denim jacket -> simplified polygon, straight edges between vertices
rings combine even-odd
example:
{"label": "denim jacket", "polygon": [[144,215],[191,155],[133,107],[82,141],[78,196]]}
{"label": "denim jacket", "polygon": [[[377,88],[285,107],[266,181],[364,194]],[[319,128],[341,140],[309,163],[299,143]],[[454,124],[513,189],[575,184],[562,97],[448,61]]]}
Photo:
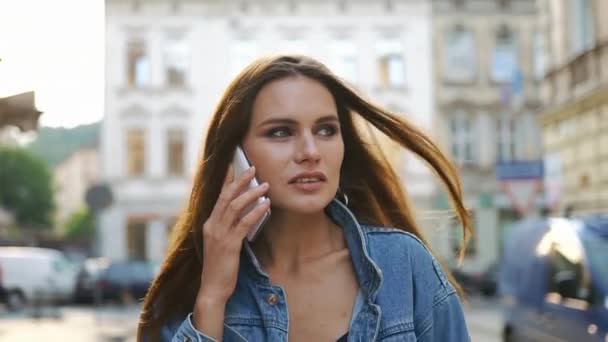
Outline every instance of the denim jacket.
{"label": "denim jacket", "polygon": [[[363,225],[359,223],[349,209],[335,199],[327,208],[327,213],[343,229],[359,284],[361,301],[357,312],[353,315],[347,341],[439,341],[443,342],[458,341],[470,341],[460,301],[439,264],[420,240],[413,235],[398,229]],[[249,244],[245,243],[236,288],[226,305],[223,338],[225,342],[242,341],[287,341],[289,322],[285,290],[280,286],[272,283],[267,273],[262,269]],[[184,318],[166,325],[161,329],[162,341],[214,341],[214,339],[194,329],[191,314]]]}

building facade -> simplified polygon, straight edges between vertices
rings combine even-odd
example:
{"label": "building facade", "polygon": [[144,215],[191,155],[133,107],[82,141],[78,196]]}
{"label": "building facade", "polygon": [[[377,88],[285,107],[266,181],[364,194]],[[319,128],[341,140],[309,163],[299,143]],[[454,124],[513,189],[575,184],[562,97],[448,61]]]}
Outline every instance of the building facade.
{"label": "building facade", "polygon": [[544,146],[548,161],[547,188],[548,197],[554,211],[560,212],[566,209],[582,212],[604,210],[608,209],[608,21],[606,17],[608,10],[608,2],[600,0],[562,0],[556,1],[538,0],[539,24],[543,30],[548,59],[548,69],[542,83],[542,96],[543,104],[541,120],[544,133]]}
{"label": "building facade", "polygon": [[[254,58],[265,54],[284,52],[309,54],[325,63],[340,76],[371,98],[429,130],[433,122],[431,35],[431,2],[421,0],[365,1],[361,0],[255,1],[164,1],[106,0],[106,111],[102,127],[101,159],[103,179],[110,184],[114,194],[114,204],[102,213],[100,221],[101,254],[114,259],[139,258],[157,260],[163,257],[167,244],[167,237],[172,225],[188,197],[207,122],[223,90],[239,70]],[[386,142],[380,137],[380,141],[400,175],[407,181],[409,191],[418,206],[427,207],[433,192],[432,177],[422,163]]]}
{"label": "building facade", "polygon": [[[462,177],[466,204],[472,211],[475,233],[468,246],[463,272],[480,272],[500,258],[502,242],[510,224],[521,217],[513,202],[498,180],[496,170],[498,164],[541,159],[542,154],[540,126],[537,119],[539,83],[541,79],[542,57],[537,47],[539,34],[536,22],[535,0],[433,0],[433,46],[435,65],[434,72],[436,136],[458,166]],[[433,241],[436,251],[452,262],[461,242],[461,232],[454,219],[444,212],[449,207],[445,191],[438,186],[433,207],[439,211]]]}

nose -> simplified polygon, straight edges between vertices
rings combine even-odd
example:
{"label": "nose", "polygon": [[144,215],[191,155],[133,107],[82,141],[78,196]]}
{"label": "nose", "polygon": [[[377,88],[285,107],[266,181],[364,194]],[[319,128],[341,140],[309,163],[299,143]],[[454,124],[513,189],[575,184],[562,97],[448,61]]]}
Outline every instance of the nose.
{"label": "nose", "polygon": [[301,136],[301,138],[296,147],[295,160],[298,164],[308,161],[309,162],[318,162],[320,159],[320,154],[318,146],[316,140],[312,134],[306,134]]}

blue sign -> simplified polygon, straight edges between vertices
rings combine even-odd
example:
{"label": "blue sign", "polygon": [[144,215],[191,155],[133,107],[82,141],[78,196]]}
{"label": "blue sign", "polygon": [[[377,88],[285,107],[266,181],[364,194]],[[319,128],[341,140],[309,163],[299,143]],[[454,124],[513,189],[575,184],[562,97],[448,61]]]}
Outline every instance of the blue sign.
{"label": "blue sign", "polygon": [[496,171],[497,179],[502,181],[503,180],[530,179],[542,179],[544,174],[543,160],[536,160],[534,161],[520,161],[500,163],[496,164]]}

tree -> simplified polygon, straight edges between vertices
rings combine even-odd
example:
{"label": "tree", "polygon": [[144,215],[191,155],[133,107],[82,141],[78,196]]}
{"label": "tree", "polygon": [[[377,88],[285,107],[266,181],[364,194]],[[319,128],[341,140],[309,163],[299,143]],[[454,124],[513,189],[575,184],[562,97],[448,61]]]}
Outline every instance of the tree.
{"label": "tree", "polygon": [[52,176],[50,168],[42,159],[19,147],[7,146],[0,146],[0,206],[12,213],[18,226],[38,229],[51,227],[52,217],[55,207],[52,184]]}
{"label": "tree", "polygon": [[94,219],[89,210],[84,208],[73,213],[68,219],[65,226],[66,237],[71,238],[92,238],[95,232]]}

